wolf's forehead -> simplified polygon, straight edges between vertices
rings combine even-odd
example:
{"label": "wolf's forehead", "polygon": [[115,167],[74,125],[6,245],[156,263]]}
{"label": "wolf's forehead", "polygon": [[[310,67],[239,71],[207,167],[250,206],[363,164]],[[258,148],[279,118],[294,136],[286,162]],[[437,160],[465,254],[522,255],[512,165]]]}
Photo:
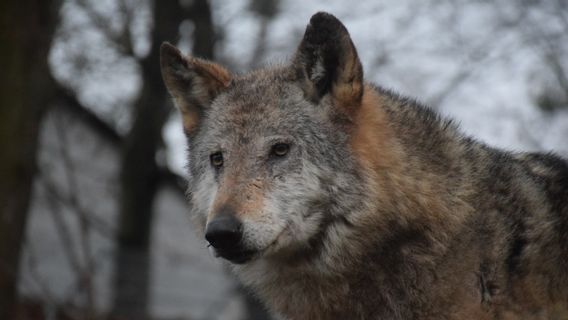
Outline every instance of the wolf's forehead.
{"label": "wolf's forehead", "polygon": [[224,119],[233,123],[243,123],[252,121],[256,121],[258,125],[276,118],[280,118],[289,112],[291,108],[301,103],[303,99],[303,93],[298,87],[276,78],[269,79],[247,79],[239,81],[231,87],[228,91],[221,95],[215,100],[212,113],[217,119]]}
{"label": "wolf's forehead", "polygon": [[261,137],[293,134],[295,131],[294,127],[302,115],[306,116],[309,111],[302,89],[291,78],[277,74],[271,74],[261,73],[259,74],[251,74],[234,80],[229,88],[215,99],[209,113],[207,129],[208,136],[217,141],[257,141]]}
{"label": "wolf's forehead", "polygon": [[222,120],[226,125],[237,126],[247,126],[253,123],[260,125],[264,122],[263,120],[270,118],[279,111],[279,102],[276,96],[271,95],[267,93],[263,95],[258,92],[252,91],[242,91],[240,92],[233,92],[215,101],[212,112],[212,116],[217,119]]}
{"label": "wolf's forehead", "polygon": [[225,96],[225,99],[235,105],[241,106],[246,108],[250,108],[256,106],[261,108],[269,106],[278,107],[278,103],[293,96],[295,92],[300,93],[299,88],[291,83],[277,76],[270,77],[250,77],[235,80]]}

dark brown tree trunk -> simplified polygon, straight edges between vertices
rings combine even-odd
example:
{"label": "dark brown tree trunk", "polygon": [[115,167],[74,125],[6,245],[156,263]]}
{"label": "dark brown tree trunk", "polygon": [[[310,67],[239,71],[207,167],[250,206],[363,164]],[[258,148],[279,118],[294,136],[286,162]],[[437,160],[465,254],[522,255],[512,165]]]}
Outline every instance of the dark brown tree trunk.
{"label": "dark brown tree trunk", "polygon": [[132,127],[125,139],[122,157],[120,181],[121,199],[118,234],[113,314],[139,318],[146,317],[149,291],[149,249],[152,215],[154,200],[158,187],[159,170],[156,161],[156,153],[162,144],[162,129],[169,111],[165,99],[165,90],[161,82],[159,66],[159,46],[165,34],[170,38],[177,34],[179,22],[172,18],[172,10],[168,8],[174,1],[156,1],[153,12],[154,29],[152,35],[152,48],[148,56],[141,61],[142,73],[142,85],[141,92],[134,106],[134,115]]}
{"label": "dark brown tree trunk", "polygon": [[194,0],[192,5],[188,10],[190,17],[194,24],[194,28],[192,54],[197,57],[208,59],[214,59],[214,47],[216,39],[216,36],[213,22],[211,9],[208,0]]}
{"label": "dark brown tree trunk", "polygon": [[40,120],[54,92],[54,83],[49,72],[47,58],[58,17],[60,1],[52,0],[2,0],[0,4],[0,60],[3,66],[0,75],[0,319],[11,319],[15,300],[21,247],[29,205],[36,162],[36,153]]}
{"label": "dark brown tree trunk", "polygon": [[[152,216],[155,197],[160,184],[160,173],[156,158],[157,152],[162,146],[162,130],[170,110],[166,90],[163,84],[159,67],[159,46],[164,41],[177,42],[179,26],[183,18],[183,10],[177,1],[155,1],[153,12],[154,28],[152,34],[152,47],[148,56],[141,61],[143,83],[141,93],[134,107],[134,119],[132,127],[126,138],[123,153],[120,179],[121,191],[121,201],[114,291],[113,314],[134,317],[139,319],[147,316],[149,288],[149,254]],[[191,16],[200,17],[195,29],[197,34],[203,29],[211,31],[205,36],[196,36],[194,47],[200,47],[200,56],[212,56],[213,45],[203,45],[203,41],[213,42],[211,34],[213,29],[210,10],[207,1],[198,0],[194,5],[201,4],[200,8],[206,11],[206,18],[199,14]]]}

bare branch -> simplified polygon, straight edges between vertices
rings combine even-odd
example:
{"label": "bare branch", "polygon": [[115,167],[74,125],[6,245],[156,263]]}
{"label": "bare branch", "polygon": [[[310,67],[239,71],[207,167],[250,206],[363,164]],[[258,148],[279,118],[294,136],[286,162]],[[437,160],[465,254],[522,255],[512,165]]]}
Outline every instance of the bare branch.
{"label": "bare branch", "polygon": [[[77,117],[92,130],[93,130],[108,142],[121,149],[123,143],[124,137],[117,132],[113,127],[104,121],[88,108],[81,104],[74,92],[60,85],[57,87],[57,100],[56,107],[61,108]],[[173,187],[179,193],[184,196],[187,185],[186,179],[183,177],[171,171],[168,167],[163,166],[160,168],[161,182]]]}
{"label": "bare branch", "polygon": [[87,0],[74,0],[77,5],[82,9],[89,18],[94,27],[106,37],[109,41],[115,45],[120,52],[131,57],[136,58],[133,47],[132,40],[130,34],[130,24],[132,15],[129,9],[126,5],[124,1],[120,1],[120,11],[123,16],[123,21],[124,21],[121,32],[114,32],[109,26],[109,21],[97,12]]}
{"label": "bare branch", "polygon": [[28,263],[26,265],[31,279],[39,289],[43,298],[51,305],[58,305],[59,301],[55,297],[49,286],[46,283],[45,279],[39,274],[38,269],[38,261],[36,252],[33,247],[29,240],[24,240],[23,247],[25,252],[27,253],[25,261]]}

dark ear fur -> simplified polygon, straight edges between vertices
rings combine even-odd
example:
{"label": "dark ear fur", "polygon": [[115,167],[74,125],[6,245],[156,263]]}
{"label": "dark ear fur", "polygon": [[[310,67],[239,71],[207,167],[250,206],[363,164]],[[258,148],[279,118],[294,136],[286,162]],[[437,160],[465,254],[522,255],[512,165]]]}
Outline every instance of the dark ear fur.
{"label": "dark ear fur", "polygon": [[317,101],[327,94],[331,94],[338,104],[347,108],[352,108],[360,104],[363,92],[363,70],[356,51],[349,34],[344,25],[333,15],[323,12],[319,12],[312,16],[305,32],[304,38],[300,44],[294,60],[294,66],[305,82],[306,93],[312,99]]}
{"label": "dark ear fur", "polygon": [[184,129],[187,134],[191,134],[197,127],[202,116],[203,111],[209,107],[213,99],[225,88],[230,84],[231,76],[229,72],[221,66],[201,59],[190,57],[185,57],[176,47],[166,42],[161,45],[160,52],[160,60],[162,76],[168,90],[174,99],[176,105],[181,112],[183,121]]}

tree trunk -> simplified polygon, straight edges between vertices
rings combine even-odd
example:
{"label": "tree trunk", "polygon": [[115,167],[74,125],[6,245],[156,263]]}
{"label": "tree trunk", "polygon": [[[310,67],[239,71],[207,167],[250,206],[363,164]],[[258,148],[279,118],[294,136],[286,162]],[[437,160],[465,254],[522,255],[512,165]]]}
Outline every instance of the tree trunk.
{"label": "tree trunk", "polygon": [[54,92],[54,82],[50,75],[47,58],[58,17],[60,0],[3,0],[0,4],[0,59],[3,63],[3,69],[0,73],[0,258],[0,319],[11,319],[15,301],[19,264],[19,259],[31,194],[33,178],[35,172],[39,125],[41,118]]}
{"label": "tree trunk", "polygon": [[[166,90],[162,82],[159,60],[159,46],[164,41],[176,42],[178,35],[178,28],[183,19],[183,10],[177,1],[155,1],[153,15],[152,47],[148,56],[141,61],[142,73],[142,88],[140,96],[134,106],[134,121],[131,129],[126,138],[123,152],[120,178],[121,192],[121,201],[116,262],[113,310],[113,315],[141,318],[147,317],[148,306],[151,226],[154,201],[160,182],[159,166],[156,162],[156,154],[162,146],[162,130],[170,111]],[[213,30],[210,10],[207,1],[198,0],[201,9],[206,9],[206,17],[196,14],[210,26],[203,26],[204,22],[196,23],[196,30]],[[203,46],[202,35],[193,46],[203,48],[205,57],[212,55],[213,45]],[[209,43],[213,41],[212,37],[206,38]]]}
{"label": "tree trunk", "polygon": [[214,47],[216,40],[216,36],[212,16],[212,12],[208,0],[194,0],[189,10],[190,17],[194,24],[193,45],[192,50],[192,54],[197,57],[208,59],[214,59]]}

